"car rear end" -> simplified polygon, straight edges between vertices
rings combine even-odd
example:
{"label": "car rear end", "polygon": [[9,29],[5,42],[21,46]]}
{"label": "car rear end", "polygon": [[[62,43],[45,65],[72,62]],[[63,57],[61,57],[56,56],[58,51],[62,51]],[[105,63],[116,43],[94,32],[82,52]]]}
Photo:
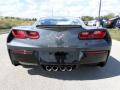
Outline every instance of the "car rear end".
{"label": "car rear end", "polygon": [[98,64],[102,63],[101,65],[106,63],[108,57],[110,52],[111,46],[111,39],[109,34],[107,30],[105,29],[99,28],[101,29],[86,29],[81,26],[74,26],[76,25],[70,26],[58,26],[54,25],[56,26],[40,26],[32,28],[13,28],[8,37],[7,42],[8,50],[11,60],[14,65],[19,65],[37,66],[41,66],[45,69],[49,71],[58,71],[56,70],[66,71],[64,70],[70,71],[74,68],[82,64],[94,64],[94,63]]}

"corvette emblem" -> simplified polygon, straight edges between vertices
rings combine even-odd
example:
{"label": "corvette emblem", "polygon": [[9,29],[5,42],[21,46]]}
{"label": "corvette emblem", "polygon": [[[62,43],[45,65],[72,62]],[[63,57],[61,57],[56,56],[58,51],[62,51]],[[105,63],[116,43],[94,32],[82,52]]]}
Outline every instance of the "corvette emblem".
{"label": "corvette emblem", "polygon": [[63,40],[64,34],[59,33],[59,34],[56,35],[56,41],[57,45],[61,45],[65,42]]}
{"label": "corvette emblem", "polygon": [[64,35],[65,34],[59,34],[57,35],[56,36],[57,41],[58,40],[63,39]]}

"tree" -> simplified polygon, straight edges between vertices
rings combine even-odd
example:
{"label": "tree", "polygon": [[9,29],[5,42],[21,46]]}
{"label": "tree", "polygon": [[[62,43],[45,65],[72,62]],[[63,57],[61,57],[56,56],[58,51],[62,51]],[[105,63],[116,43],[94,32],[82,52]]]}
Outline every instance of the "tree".
{"label": "tree", "polygon": [[33,17],[32,21],[36,21],[38,19],[34,18]]}
{"label": "tree", "polygon": [[115,14],[113,13],[109,13],[109,14],[102,17],[109,19],[116,17],[115,16]]}
{"label": "tree", "polygon": [[[115,17],[115,14],[113,13],[109,13],[109,14],[99,17],[102,18],[110,19]],[[98,19],[98,17],[95,18]]]}
{"label": "tree", "polygon": [[94,20],[94,17],[90,16],[83,16],[80,18],[84,21],[89,21]]}

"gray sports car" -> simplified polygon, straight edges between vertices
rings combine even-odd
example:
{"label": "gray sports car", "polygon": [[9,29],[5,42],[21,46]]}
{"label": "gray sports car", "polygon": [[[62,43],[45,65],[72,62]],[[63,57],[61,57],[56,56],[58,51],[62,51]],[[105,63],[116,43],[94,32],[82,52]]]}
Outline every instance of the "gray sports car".
{"label": "gray sports car", "polygon": [[80,66],[78,65],[85,64],[94,64],[94,65],[103,67],[106,63],[110,53],[111,47],[111,38],[107,30],[104,28],[89,27],[84,25],[83,21],[78,18],[60,17],[45,17],[47,18],[42,18],[37,21],[31,26],[21,26],[13,27],[7,38],[7,43],[8,51],[12,64],[16,66],[18,65],[27,66],[36,66],[41,67],[46,70],[49,71],[71,71],[76,68]]}

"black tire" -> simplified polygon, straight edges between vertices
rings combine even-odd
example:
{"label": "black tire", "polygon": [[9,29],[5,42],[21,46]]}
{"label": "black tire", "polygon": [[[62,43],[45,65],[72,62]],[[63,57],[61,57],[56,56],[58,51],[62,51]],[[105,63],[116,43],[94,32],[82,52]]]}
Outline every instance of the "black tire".
{"label": "black tire", "polygon": [[101,62],[97,64],[97,66],[104,67],[106,64],[106,62]]}
{"label": "black tire", "polygon": [[11,60],[12,64],[15,66],[16,66],[20,65],[18,61],[15,61]]}

